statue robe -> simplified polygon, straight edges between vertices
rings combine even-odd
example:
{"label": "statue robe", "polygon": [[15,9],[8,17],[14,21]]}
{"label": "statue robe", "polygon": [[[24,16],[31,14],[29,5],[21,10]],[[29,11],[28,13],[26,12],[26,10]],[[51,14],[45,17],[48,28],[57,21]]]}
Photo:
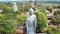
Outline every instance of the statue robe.
{"label": "statue robe", "polygon": [[36,17],[33,13],[32,15],[28,15],[26,18],[26,24],[27,30],[27,34],[35,34],[36,28],[36,24],[37,20],[36,22]]}

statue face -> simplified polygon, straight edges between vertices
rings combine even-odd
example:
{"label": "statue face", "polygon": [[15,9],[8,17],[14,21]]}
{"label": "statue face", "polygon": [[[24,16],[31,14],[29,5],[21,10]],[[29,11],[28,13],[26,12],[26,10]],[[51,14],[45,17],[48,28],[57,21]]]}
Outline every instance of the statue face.
{"label": "statue face", "polygon": [[33,10],[34,9],[30,8],[29,13],[31,16],[33,14]]}

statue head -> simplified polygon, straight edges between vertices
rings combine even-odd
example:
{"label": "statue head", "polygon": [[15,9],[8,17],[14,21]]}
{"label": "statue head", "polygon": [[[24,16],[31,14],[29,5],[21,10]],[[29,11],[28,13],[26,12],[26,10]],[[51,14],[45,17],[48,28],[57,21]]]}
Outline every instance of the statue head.
{"label": "statue head", "polygon": [[32,15],[33,14],[33,10],[34,9],[30,8],[29,13],[29,15]]}

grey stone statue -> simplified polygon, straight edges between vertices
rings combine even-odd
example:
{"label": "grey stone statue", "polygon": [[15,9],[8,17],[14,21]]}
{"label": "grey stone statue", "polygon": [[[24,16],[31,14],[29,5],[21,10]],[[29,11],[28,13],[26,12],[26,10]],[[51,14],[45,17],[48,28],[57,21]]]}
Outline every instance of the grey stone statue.
{"label": "grey stone statue", "polygon": [[36,24],[37,22],[36,17],[33,13],[33,9],[31,8],[30,8],[29,13],[26,18],[26,24],[27,30],[27,34],[35,34],[36,28]]}

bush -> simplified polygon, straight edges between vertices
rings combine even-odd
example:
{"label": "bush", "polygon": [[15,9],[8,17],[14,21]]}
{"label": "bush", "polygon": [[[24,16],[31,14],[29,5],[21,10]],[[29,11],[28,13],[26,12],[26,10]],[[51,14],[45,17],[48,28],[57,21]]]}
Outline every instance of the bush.
{"label": "bush", "polygon": [[48,28],[47,34],[60,34],[60,26],[56,27],[58,28],[54,28],[52,29],[53,28]]}
{"label": "bush", "polygon": [[22,12],[18,10],[17,12],[16,10],[16,13],[17,15],[21,13]]}
{"label": "bush", "polygon": [[39,8],[39,12],[44,12],[42,13],[47,14],[44,9],[45,8]]}
{"label": "bush", "polygon": [[47,33],[48,34],[53,34],[54,32],[50,29],[52,28],[48,28]]}
{"label": "bush", "polygon": [[3,13],[6,13],[4,14],[9,13],[13,13],[13,11],[11,7],[7,7],[3,9]]}
{"label": "bush", "polygon": [[41,12],[36,12],[35,14],[37,18],[37,28],[36,26],[37,30],[35,31],[40,32],[45,32],[45,28],[48,24],[48,22],[47,18],[45,14]]}
{"label": "bush", "polygon": [[14,12],[11,7],[6,7],[5,9],[4,7],[2,14],[5,14],[6,15],[14,18],[16,16],[17,12]]}
{"label": "bush", "polygon": [[18,24],[25,24],[26,14],[22,14],[24,15],[17,15],[17,20]]}
{"label": "bush", "polygon": [[12,24],[14,21],[15,20],[11,18],[9,19],[8,20],[8,16],[3,14],[0,14],[0,32],[2,32],[4,34],[13,34],[14,28],[13,24]]}
{"label": "bush", "polygon": [[47,34],[54,34],[55,32],[53,31],[56,31],[57,27],[56,25],[48,25],[47,32],[46,30]]}
{"label": "bush", "polygon": [[0,32],[2,32],[4,34],[13,34],[14,28],[15,30],[15,25],[13,25],[13,24],[15,20],[15,15],[16,17],[15,11],[14,13],[11,7],[7,7],[6,9],[5,7],[3,11],[0,15]]}
{"label": "bush", "polygon": [[55,15],[60,14],[60,10],[58,10],[53,14]]}
{"label": "bush", "polygon": [[24,11],[28,11],[29,8],[25,7],[24,10]]}
{"label": "bush", "polygon": [[52,23],[55,25],[56,25],[60,24],[60,14],[55,15],[52,19]]}

